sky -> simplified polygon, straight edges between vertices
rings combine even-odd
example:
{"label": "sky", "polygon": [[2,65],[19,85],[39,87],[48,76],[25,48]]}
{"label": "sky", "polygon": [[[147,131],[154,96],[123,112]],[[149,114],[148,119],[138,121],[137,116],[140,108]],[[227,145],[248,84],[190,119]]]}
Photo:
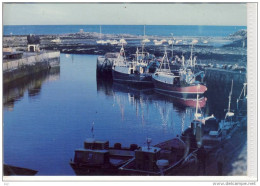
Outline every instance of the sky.
{"label": "sky", "polygon": [[247,9],[246,4],[208,4],[204,3],[194,4],[169,3],[165,4],[157,3],[145,3],[141,4],[135,3],[117,3],[115,4],[101,3],[26,3],[3,3],[3,24],[6,25],[92,25],[155,25],[226,25],[247,26]]}

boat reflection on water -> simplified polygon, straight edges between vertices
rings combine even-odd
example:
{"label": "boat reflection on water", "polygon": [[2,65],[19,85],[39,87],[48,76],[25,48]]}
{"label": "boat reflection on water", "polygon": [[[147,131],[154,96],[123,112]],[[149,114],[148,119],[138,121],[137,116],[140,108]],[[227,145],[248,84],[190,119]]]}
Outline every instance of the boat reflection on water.
{"label": "boat reflection on water", "polygon": [[[113,106],[118,105],[121,116],[121,120],[124,121],[129,113],[125,111],[130,109],[135,113],[137,121],[143,126],[147,123],[146,130],[150,130],[149,125],[157,125],[159,124],[163,127],[164,133],[171,133],[171,136],[181,135],[187,127],[189,127],[191,119],[192,119],[197,105],[200,110],[206,105],[207,98],[201,96],[198,100],[194,99],[185,99],[169,97],[157,93],[151,88],[145,88],[131,85],[127,85],[103,80],[98,78],[97,85],[97,90],[99,95],[103,93],[107,96],[111,96],[113,98],[114,102]],[[162,141],[157,140],[158,143]]]}
{"label": "boat reflection on water", "polygon": [[24,95],[25,92],[28,91],[28,96],[31,98],[35,98],[39,95],[40,95],[42,85],[47,82],[54,81],[58,80],[60,77],[60,67],[57,67],[46,70],[44,70],[40,72],[27,76],[5,84],[3,86],[3,102],[4,108],[9,110],[13,110],[15,102],[20,100]]}
{"label": "boat reflection on water", "polygon": [[[134,99],[141,99],[152,100],[156,101],[157,100],[171,102],[178,110],[182,110],[186,108],[187,107],[191,107],[195,108],[197,103],[197,102],[196,98],[176,97],[164,95],[159,94],[155,92],[153,88],[145,87],[145,88],[138,86],[130,85],[114,82],[111,80],[97,79],[97,91],[99,92],[103,92],[108,96],[115,96],[117,92],[127,93],[129,98],[130,103]],[[207,98],[203,96],[200,96],[198,100],[199,107],[202,108],[206,106]]]}
{"label": "boat reflection on water", "polygon": [[198,108],[201,109],[206,105],[207,98],[201,96],[198,100],[194,99],[189,99],[175,98],[162,95],[157,93],[151,88],[129,85],[114,82],[101,79],[97,79],[97,89],[98,93],[105,93],[105,95],[113,97],[114,101],[113,106],[118,105],[121,115],[121,120],[124,121],[126,117],[126,111],[130,105],[130,107],[135,113],[136,117],[142,125],[147,124],[156,123],[160,123],[164,128],[165,132],[167,132],[167,126],[172,128],[169,130],[173,130],[175,135],[180,135],[189,125],[190,120],[193,116],[196,109],[196,105],[198,104]]}

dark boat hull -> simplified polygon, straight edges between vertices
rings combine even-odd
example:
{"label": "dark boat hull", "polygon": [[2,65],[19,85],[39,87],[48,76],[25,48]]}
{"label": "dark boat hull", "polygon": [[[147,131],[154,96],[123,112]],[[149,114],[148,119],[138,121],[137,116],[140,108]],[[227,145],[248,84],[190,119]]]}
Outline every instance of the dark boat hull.
{"label": "dark boat hull", "polygon": [[177,98],[190,99],[196,99],[198,93],[199,97],[202,97],[204,93],[207,89],[205,85],[200,84],[200,86],[196,85],[179,86],[175,86],[171,84],[164,83],[160,81],[153,79],[152,78],[155,89],[156,92],[169,96]]}
{"label": "dark boat hull", "polygon": [[114,81],[123,83],[132,84],[144,84],[148,85],[153,86],[152,78],[152,74],[147,73],[141,74],[129,74],[121,73],[112,69],[112,73],[113,79]]}
{"label": "dark boat hull", "polygon": [[70,165],[74,171],[76,175],[83,175],[85,176],[90,175],[88,176],[95,175],[118,175],[120,174],[118,170],[119,167],[114,167],[110,165],[105,166],[107,165],[93,166],[88,165],[73,163],[75,162],[70,162]]}
{"label": "dark boat hull", "polygon": [[18,167],[4,164],[4,176],[22,175],[25,176],[32,176],[36,174],[37,174],[38,171],[26,168]]}

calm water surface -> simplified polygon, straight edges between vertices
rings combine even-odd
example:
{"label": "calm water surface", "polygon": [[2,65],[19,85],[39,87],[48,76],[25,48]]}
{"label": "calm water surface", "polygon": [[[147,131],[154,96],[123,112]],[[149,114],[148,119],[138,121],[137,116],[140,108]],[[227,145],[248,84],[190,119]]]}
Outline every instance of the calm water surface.
{"label": "calm water surface", "polygon": [[[94,135],[96,139],[105,140],[109,140],[111,145],[117,142],[122,143],[122,146],[128,146],[133,143],[140,145],[144,144],[147,137],[152,138],[152,145],[174,137],[178,135],[188,127],[193,117],[195,111],[195,107],[188,107],[174,100],[159,95],[150,90],[138,90],[103,80],[96,80],[96,62],[97,56],[91,55],[69,55],[61,54],[61,60],[60,69],[40,74],[23,80],[22,82],[4,89],[4,163],[39,170],[38,175],[75,175],[69,164],[70,159],[73,158],[75,149],[83,147],[84,140],[92,136],[91,131],[92,124],[94,121]],[[227,104],[219,105],[214,107],[214,103],[208,99],[206,107],[201,109],[209,114],[217,110],[223,111]]]}

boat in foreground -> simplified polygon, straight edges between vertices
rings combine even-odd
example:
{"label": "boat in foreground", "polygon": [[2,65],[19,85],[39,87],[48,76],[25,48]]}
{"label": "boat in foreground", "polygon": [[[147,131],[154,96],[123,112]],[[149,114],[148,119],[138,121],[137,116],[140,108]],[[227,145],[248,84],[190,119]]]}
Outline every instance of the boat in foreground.
{"label": "boat in foreground", "polygon": [[38,173],[38,171],[26,168],[20,167],[4,164],[4,176],[18,176],[16,175],[21,176],[32,176]]}
{"label": "boat in foreground", "polygon": [[98,141],[92,138],[89,138],[84,143],[84,148],[75,150],[74,159],[70,161],[70,165],[74,171],[76,175],[119,175],[118,168],[124,164],[131,159],[134,155],[134,150],[136,150],[138,146],[135,144],[131,144],[129,148],[121,147],[121,143],[116,143],[113,147],[109,147],[109,141]]}

